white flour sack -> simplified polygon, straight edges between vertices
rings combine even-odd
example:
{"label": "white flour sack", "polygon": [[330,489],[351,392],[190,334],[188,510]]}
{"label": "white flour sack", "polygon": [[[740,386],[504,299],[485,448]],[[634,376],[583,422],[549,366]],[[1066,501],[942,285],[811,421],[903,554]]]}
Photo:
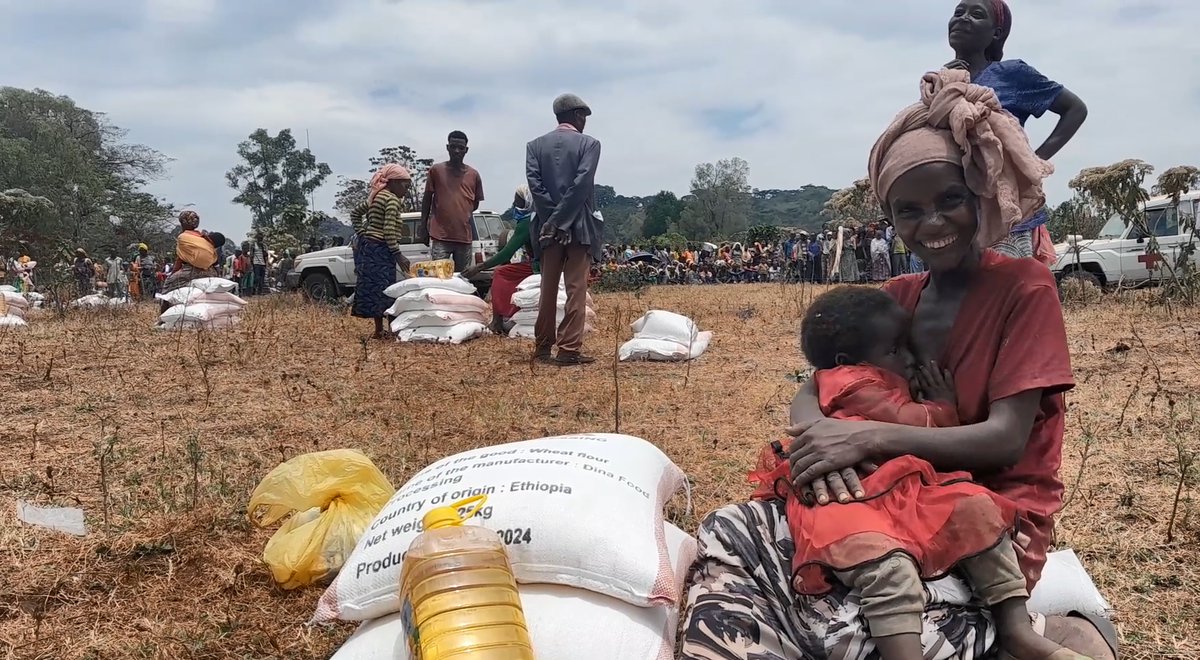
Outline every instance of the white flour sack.
{"label": "white flour sack", "polygon": [[[554,585],[520,585],[521,601],[535,656],[539,660],[670,660],[674,657],[678,610],[674,607],[643,608],[584,590]],[[330,660],[409,660],[401,614],[394,614],[363,624]],[[672,525],[666,524],[666,535],[673,564],[684,574],[696,557],[696,541]]]}
{"label": "white flour sack", "polygon": [[321,597],[313,622],[370,620],[399,610],[399,577],[404,556],[413,539],[422,531],[421,519],[428,510],[481,494],[489,495],[485,505],[472,522],[496,531],[506,544],[516,579],[522,583],[547,583],[575,587],[604,594],[641,607],[675,604],[679,596],[677,569],[669,559],[663,524],[663,506],[687,483],[683,472],[653,444],[630,436],[607,434],[580,434],[520,442],[473,450],[445,458],[425,468],[399,489],[363,535],[338,577]]}
{"label": "white flour sack", "polygon": [[424,277],[415,277],[406,279],[388,286],[384,291],[385,295],[394,298],[399,298],[409,293],[429,289],[438,289],[466,294],[472,294],[476,293],[476,287],[468,281],[457,276],[447,279]]}

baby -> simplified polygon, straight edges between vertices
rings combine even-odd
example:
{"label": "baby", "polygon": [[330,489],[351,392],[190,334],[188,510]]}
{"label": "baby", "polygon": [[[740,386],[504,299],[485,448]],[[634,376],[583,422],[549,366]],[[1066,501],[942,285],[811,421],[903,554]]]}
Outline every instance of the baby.
{"label": "baby", "polygon": [[[925,595],[922,579],[936,579],[955,569],[964,575],[978,598],[992,610],[1004,660],[1087,660],[1043,638],[1033,630],[1026,604],[1029,596],[1012,541],[1018,513],[1016,504],[973,482],[969,472],[939,473],[928,462],[910,455],[892,459],[861,480],[865,497],[858,501],[811,508],[802,502],[790,480],[790,467],[779,442],[765,449],[760,468],[749,476],[759,485],[755,498],[785,497],[788,522],[795,543],[793,586],[800,594],[819,595],[829,591],[831,577],[857,591],[874,641],[883,660],[922,660],[921,634]],[[817,370],[815,377],[822,412],[828,417],[933,427],[958,426],[957,403],[951,374],[932,365],[917,367],[908,347],[909,314],[886,293],[872,287],[842,286],[819,297],[810,306],[802,322],[801,343],[806,358]],[[910,384],[920,390],[916,400],[910,392]]]}

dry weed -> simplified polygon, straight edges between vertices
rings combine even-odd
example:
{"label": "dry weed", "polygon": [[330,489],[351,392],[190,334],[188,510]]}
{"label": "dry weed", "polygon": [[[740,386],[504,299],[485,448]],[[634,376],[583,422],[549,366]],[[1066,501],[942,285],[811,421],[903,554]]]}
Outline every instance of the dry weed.
{"label": "dry weed", "polygon": [[[286,457],[323,448],[355,447],[369,454],[396,486],[430,460],[466,449],[519,439],[581,431],[621,431],[653,440],[686,470],[693,481],[694,514],[679,521],[691,530],[705,511],[749,495],[745,473],[763,442],[779,437],[795,384],[788,379],[806,368],[797,348],[797,321],[817,289],[808,285],[652,288],[637,294],[596,295],[600,323],[587,345],[605,358],[630,332],[627,324],[650,307],[687,312],[715,336],[708,353],[693,365],[615,364],[607,358],[579,371],[529,365],[530,343],[491,337],[458,347],[363,342],[369,324],[287,297],[253,301],[243,324],[234,331],[206,335],[154,332],[152,309],[37,315],[26,332],[0,335],[0,380],[5,386],[0,422],[0,577],[0,657],[43,659],[158,658],[326,658],[353,628],[304,628],[321,590],[280,591],[258,559],[270,532],[251,528],[243,511],[250,492],[263,475]],[[1181,459],[1196,455],[1197,426],[1189,407],[1200,383],[1200,313],[1146,306],[1138,296],[1122,294],[1066,313],[1078,386],[1072,394],[1063,469],[1070,505],[1061,517],[1057,542],[1076,549],[1119,612],[1118,622],[1130,658],[1200,658],[1200,610],[1196,562],[1200,528],[1195,512],[1196,467]],[[79,539],[20,525],[13,514],[18,498],[42,505],[83,506],[90,535]]]}

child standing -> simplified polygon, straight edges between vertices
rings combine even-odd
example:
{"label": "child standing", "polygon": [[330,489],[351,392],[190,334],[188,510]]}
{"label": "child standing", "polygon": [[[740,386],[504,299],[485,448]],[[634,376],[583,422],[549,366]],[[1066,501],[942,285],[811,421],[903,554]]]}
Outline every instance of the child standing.
{"label": "child standing", "polygon": [[[1085,658],[1039,636],[1032,628],[1026,605],[1029,593],[1011,539],[1018,515],[1016,504],[974,482],[969,472],[937,472],[928,462],[910,455],[890,460],[862,480],[862,499],[812,508],[801,502],[790,482],[790,465],[777,442],[765,451],[759,469],[749,476],[759,484],[755,498],[785,497],[788,523],[795,543],[793,586],[801,594],[818,595],[829,591],[831,577],[860,593],[863,613],[882,660],[922,660],[921,637],[925,592],[921,580],[938,578],[955,569],[964,574],[975,593],[992,610],[1002,648],[1015,660],[1079,660]],[[933,427],[958,426],[957,405],[952,376],[935,365],[917,366],[908,348],[909,315],[890,295],[875,288],[843,286],[815,299],[802,321],[802,350],[813,367],[822,411],[829,417]],[[920,387],[920,401],[910,395],[910,382]]]}

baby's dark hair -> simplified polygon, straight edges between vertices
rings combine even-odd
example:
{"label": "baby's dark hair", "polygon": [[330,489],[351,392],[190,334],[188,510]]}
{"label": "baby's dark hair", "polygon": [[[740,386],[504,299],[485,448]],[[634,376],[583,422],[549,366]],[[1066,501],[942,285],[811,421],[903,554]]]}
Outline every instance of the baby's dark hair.
{"label": "baby's dark hair", "polygon": [[816,298],[808,308],[801,323],[801,349],[807,360],[815,369],[830,369],[845,364],[856,364],[865,360],[876,338],[876,324],[871,321],[878,315],[894,309],[896,304],[890,295],[877,288],[862,286],[840,286]]}

